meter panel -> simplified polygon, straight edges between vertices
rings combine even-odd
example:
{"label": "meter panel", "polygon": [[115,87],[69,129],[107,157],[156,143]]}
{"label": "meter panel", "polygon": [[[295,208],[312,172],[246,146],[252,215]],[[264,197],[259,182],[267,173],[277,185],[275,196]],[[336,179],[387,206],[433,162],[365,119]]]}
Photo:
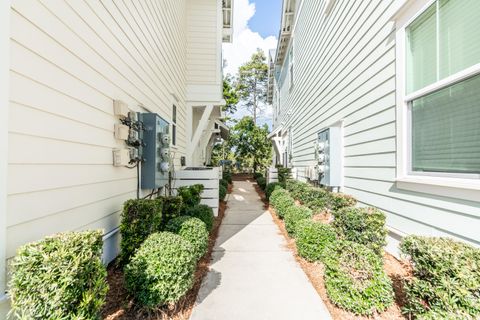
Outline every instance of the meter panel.
{"label": "meter panel", "polygon": [[324,130],[323,130],[318,133],[318,153],[317,157],[318,161],[317,167],[320,178],[320,184],[330,187],[341,187],[342,183],[342,169],[343,165],[342,160],[342,133],[340,127],[330,127]]}
{"label": "meter panel", "polygon": [[143,158],[141,174],[141,185],[142,189],[154,189],[164,187],[168,182],[169,177],[170,149],[169,123],[163,119],[156,113],[141,113],[141,120],[144,126],[143,135],[143,141],[144,145],[143,150]]}

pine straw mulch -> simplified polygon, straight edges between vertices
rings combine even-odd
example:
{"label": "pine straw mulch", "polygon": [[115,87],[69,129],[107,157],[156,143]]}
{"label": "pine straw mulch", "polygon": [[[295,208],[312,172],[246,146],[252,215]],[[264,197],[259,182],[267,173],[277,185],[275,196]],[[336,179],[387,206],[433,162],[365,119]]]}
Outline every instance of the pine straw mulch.
{"label": "pine straw mulch", "polygon": [[[402,314],[401,309],[405,302],[405,293],[401,282],[411,274],[409,266],[398,260],[393,256],[388,253],[384,253],[384,268],[388,275],[392,279],[395,296],[395,302],[392,306],[382,313],[369,317],[356,315],[340,308],[333,304],[328,298],[323,277],[324,273],[324,266],[320,263],[313,263],[309,262],[298,255],[295,240],[288,235],[283,220],[279,219],[272,207],[270,207],[263,191],[255,183],[255,188],[264,203],[265,209],[269,211],[273,219],[286,241],[287,248],[292,251],[296,260],[302,268],[317,292],[321,297],[334,320],[390,320],[409,319]],[[324,222],[329,221],[332,217],[321,215],[316,215],[313,219]]]}
{"label": "pine straw mulch", "polygon": [[[134,301],[125,290],[123,273],[121,268],[117,266],[116,261],[113,261],[109,266],[107,280],[110,288],[107,295],[106,302],[102,310],[101,315],[104,320],[185,320],[189,319],[194,306],[203,279],[209,270],[212,253],[213,248],[217,239],[220,226],[224,217],[227,206],[227,202],[221,201],[219,208],[219,213],[215,220],[214,226],[210,235],[208,251],[206,255],[198,262],[197,269],[194,276],[194,285],[178,303],[152,311],[146,310],[136,305]],[[232,185],[228,186],[228,193],[231,193]]]}

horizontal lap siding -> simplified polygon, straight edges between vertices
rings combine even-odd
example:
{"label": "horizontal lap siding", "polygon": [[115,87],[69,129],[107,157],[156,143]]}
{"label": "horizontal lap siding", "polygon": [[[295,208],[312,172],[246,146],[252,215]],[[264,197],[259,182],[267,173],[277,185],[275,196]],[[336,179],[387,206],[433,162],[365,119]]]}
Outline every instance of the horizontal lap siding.
{"label": "horizontal lap siding", "polygon": [[293,90],[289,90],[287,80],[281,89],[282,110],[280,116],[286,128],[293,127],[293,165],[299,169],[299,177],[303,178],[305,167],[314,164],[313,146],[318,131],[341,119],[344,119],[344,137],[345,151],[344,186],[346,192],[358,198],[361,205],[374,205],[387,212],[387,222],[390,227],[404,233],[416,233],[436,235],[451,235],[480,245],[480,203],[419,193],[397,189],[395,184],[396,168],[395,69],[395,31],[393,22],[389,20],[396,0],[382,1],[337,1],[329,15],[324,15],[324,1],[305,0],[295,31],[294,53],[295,57],[295,78]]}
{"label": "horizontal lap siding", "polygon": [[121,99],[137,111],[152,111],[170,121],[172,104],[177,104],[177,146],[176,159],[185,154],[186,142],[185,130],[186,120],[186,6],[185,1],[136,1],[18,0],[12,2],[11,17],[11,52],[8,173],[7,257],[13,256],[18,246],[56,232],[97,228],[105,229],[105,234],[118,227],[122,203],[136,195],[136,171],[112,166],[112,149],[126,146],[114,138],[114,124],[119,122],[113,114],[113,99]]}

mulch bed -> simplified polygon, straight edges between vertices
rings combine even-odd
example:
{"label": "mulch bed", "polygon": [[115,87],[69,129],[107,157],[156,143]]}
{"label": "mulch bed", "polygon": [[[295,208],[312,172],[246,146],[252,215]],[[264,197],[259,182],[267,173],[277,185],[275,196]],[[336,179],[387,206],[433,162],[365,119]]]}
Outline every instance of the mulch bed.
{"label": "mulch bed", "polygon": [[[296,260],[302,268],[317,292],[323,300],[333,319],[338,320],[365,320],[369,319],[384,320],[390,320],[407,319],[401,311],[405,301],[405,294],[402,284],[403,279],[407,278],[411,273],[409,267],[388,253],[384,253],[384,268],[388,275],[392,279],[395,296],[395,303],[383,313],[369,317],[363,316],[359,316],[335,306],[328,298],[324,282],[324,269],[322,263],[313,263],[309,262],[298,255],[295,240],[288,235],[283,220],[279,219],[272,207],[270,207],[263,191],[255,183],[255,188],[264,203],[265,208],[269,211],[280,232],[285,238],[287,243],[286,246],[294,255]],[[317,217],[318,220],[326,220],[328,219]]]}
{"label": "mulch bed", "polygon": [[[220,226],[224,217],[227,206],[227,202],[221,201],[219,207],[219,213],[215,220],[213,228],[210,235],[208,251],[206,255],[198,262],[197,269],[195,273],[195,280],[194,285],[180,301],[176,304],[153,311],[146,310],[136,305],[134,301],[125,290],[123,272],[121,268],[117,266],[116,260],[109,264],[107,280],[110,288],[107,297],[106,302],[101,313],[102,318],[106,320],[172,320],[185,320],[189,319],[194,306],[203,279],[209,270],[213,248],[217,239]],[[231,193],[232,185],[228,186],[228,193]]]}

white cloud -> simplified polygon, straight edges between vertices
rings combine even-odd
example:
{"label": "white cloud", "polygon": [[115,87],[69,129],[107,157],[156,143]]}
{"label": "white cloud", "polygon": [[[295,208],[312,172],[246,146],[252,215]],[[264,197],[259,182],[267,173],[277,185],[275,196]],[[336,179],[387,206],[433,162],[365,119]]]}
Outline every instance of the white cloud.
{"label": "white cloud", "polygon": [[[235,0],[234,9],[234,28],[233,43],[227,43],[223,44],[223,52],[226,63],[224,70],[224,75],[229,74],[234,75],[238,72],[238,68],[250,59],[252,55],[258,48],[262,49],[267,57],[269,49],[275,49],[277,45],[277,37],[271,36],[264,38],[258,33],[251,30],[248,25],[248,21],[255,15],[255,3],[250,3],[251,0]],[[271,127],[271,117],[272,113],[271,106],[264,106],[262,111],[258,116],[258,124],[268,123]],[[238,110],[233,116],[238,119],[246,115],[252,115],[239,105]]]}
{"label": "white cloud", "polygon": [[224,58],[227,64],[224,70],[224,74],[236,74],[240,66],[244,63],[248,61],[257,48],[261,48],[267,56],[269,50],[276,48],[277,42],[277,37],[271,36],[264,38],[258,33],[251,30],[248,26],[248,21],[255,15],[255,4],[249,2],[252,0],[235,0],[234,9],[234,28],[233,43],[227,43],[223,45]]}

